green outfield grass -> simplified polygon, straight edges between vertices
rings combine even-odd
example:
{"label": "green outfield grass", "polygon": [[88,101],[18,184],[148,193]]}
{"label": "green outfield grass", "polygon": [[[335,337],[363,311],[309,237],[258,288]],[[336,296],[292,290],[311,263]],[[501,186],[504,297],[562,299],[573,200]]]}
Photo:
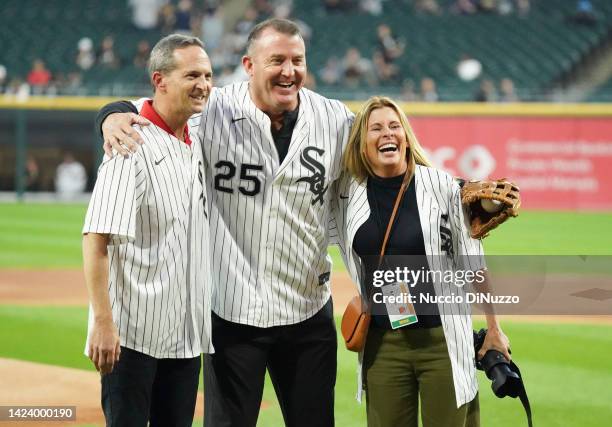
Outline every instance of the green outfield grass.
{"label": "green outfield grass", "polygon": [[[513,353],[524,374],[533,408],[535,426],[607,426],[612,416],[612,372],[609,367],[609,356],[612,352],[612,327],[601,325],[569,325],[506,323],[504,329],[512,341]],[[3,268],[81,268],[80,232],[86,205],[0,204],[0,276]],[[512,255],[612,255],[612,213],[527,212],[503,225],[484,241],[487,254]],[[81,369],[94,370],[83,353],[87,314],[85,307],[26,307],[4,306],[0,304],[0,356]],[[355,402],[355,355],[345,350],[341,345],[338,354],[338,375],[336,391],[336,424],[340,427],[365,426],[365,408]],[[505,427],[526,425],[522,409],[518,400],[494,398],[484,375],[478,374],[481,385],[481,408],[483,425]],[[282,426],[282,418],[271,384],[267,380],[264,398],[271,406],[261,412],[259,425],[266,427]],[[336,270],[344,268],[336,248],[330,248]]]}
{"label": "green outfield grass", "polygon": [[[64,268],[81,267],[80,233],[86,209],[85,205],[29,204],[0,203],[0,216],[3,220],[0,224],[0,268]],[[612,213],[535,212],[525,211],[517,218],[512,219],[492,232],[490,237],[484,240],[486,254],[514,255],[612,255]],[[342,268],[342,262],[336,249],[332,248],[330,252],[334,258],[336,266]]]}
{"label": "green outfield grass", "polygon": [[0,268],[66,268],[79,267],[82,261],[81,256],[81,230],[87,206],[83,204],[73,205],[49,204],[17,204],[0,203],[0,210],[0,263]]}
{"label": "green outfield grass", "polygon": [[[512,343],[514,357],[522,369],[533,408],[535,426],[565,426],[596,427],[607,425],[612,417],[612,372],[609,367],[609,355],[612,351],[612,327],[601,325],[564,325],[507,323],[503,326]],[[0,357],[5,357],[89,370],[94,370],[82,352],[86,328],[87,309],[83,307],[22,307],[0,306],[0,343]],[[338,354],[338,374],[336,390],[336,424],[340,427],[365,426],[365,408],[354,400],[356,381],[355,374],[356,356],[340,346]],[[526,425],[520,402],[511,398],[498,399],[492,394],[488,380],[479,372],[481,407],[483,425],[510,427]],[[267,381],[263,399],[270,403],[270,407],[261,411],[259,427],[278,427],[282,425],[280,411],[270,382]]]}

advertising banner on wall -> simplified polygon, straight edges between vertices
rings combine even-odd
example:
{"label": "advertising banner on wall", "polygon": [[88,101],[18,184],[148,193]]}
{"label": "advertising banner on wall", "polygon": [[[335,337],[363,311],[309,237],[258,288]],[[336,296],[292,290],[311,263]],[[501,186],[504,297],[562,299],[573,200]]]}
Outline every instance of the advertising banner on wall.
{"label": "advertising banner on wall", "polygon": [[505,177],[518,184],[521,190],[523,207],[529,209],[606,210],[612,210],[612,118],[561,117],[557,118],[517,117],[413,117],[411,122],[421,143],[426,149],[434,164],[454,175],[472,179],[497,178]]}

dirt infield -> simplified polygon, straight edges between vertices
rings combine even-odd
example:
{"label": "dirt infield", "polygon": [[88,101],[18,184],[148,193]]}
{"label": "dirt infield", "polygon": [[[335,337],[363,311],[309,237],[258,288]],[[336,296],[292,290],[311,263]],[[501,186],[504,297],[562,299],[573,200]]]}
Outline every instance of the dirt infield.
{"label": "dirt infield", "polygon": [[[82,271],[78,270],[47,270],[43,271],[13,270],[0,270],[0,304],[9,305],[26,305],[30,306],[43,305],[47,306],[52,305],[88,305],[88,299]],[[352,296],[357,293],[347,273],[334,273],[332,277],[332,288],[335,311],[340,314]]]}
{"label": "dirt infield", "polygon": [[75,269],[69,270],[17,270],[1,269],[0,274],[0,304],[10,305],[88,305],[87,291],[84,283],[83,272]]}
{"label": "dirt infield", "polygon": [[[99,374],[81,370],[7,359],[0,359],[0,377],[4,384],[11,384],[8,387],[4,386],[0,388],[0,403],[5,406],[21,405],[54,406],[76,406],[76,422],[61,421],[61,425],[78,425],[87,424],[104,425],[104,420],[100,405],[100,385]],[[44,422],[26,422],[4,423],[0,422],[0,425],[33,426],[49,425]],[[200,392],[197,402],[196,416],[201,418],[203,414],[203,399]]]}
{"label": "dirt infield", "polygon": [[[99,402],[100,390],[99,377],[97,373],[80,370],[6,359],[0,359],[0,405],[77,405],[77,421],[61,425],[104,424]],[[83,281],[83,273],[79,270],[50,270],[42,271],[0,270],[0,304],[9,305],[39,306],[58,305],[87,305],[87,294]],[[334,273],[332,277],[332,289],[335,313],[341,314],[352,296],[356,294],[356,290],[347,273]],[[515,321],[563,323],[599,323],[612,324],[612,316],[502,316]],[[0,422],[1,425],[32,426],[41,426],[40,422],[30,423],[26,422],[8,423]],[[203,414],[203,398],[199,398],[195,416],[201,418]],[[265,401],[261,408],[266,407]]]}
{"label": "dirt infield", "polygon": [[[100,405],[100,382],[98,373],[74,369],[8,359],[0,359],[0,406],[29,405],[76,406],[77,420],[73,422],[62,421],[60,425],[104,425],[104,420]],[[88,304],[87,292],[83,280],[83,273],[79,270],[55,270],[37,271],[15,270],[0,270],[0,304],[7,305],[42,306],[64,306],[68,305],[81,306]],[[333,291],[336,311],[342,311],[348,301],[356,292],[347,274],[340,274],[333,277]],[[4,422],[0,421],[0,425],[31,426],[35,427],[46,424],[39,422]],[[197,402],[196,418],[203,417],[203,399],[200,395]],[[270,404],[262,401],[262,410]]]}

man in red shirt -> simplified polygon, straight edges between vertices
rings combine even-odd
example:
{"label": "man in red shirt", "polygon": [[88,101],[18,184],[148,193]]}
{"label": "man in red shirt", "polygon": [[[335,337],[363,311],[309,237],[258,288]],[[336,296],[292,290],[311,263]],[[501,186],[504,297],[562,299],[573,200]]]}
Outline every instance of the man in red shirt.
{"label": "man in red shirt", "polygon": [[51,79],[51,75],[50,71],[46,69],[45,64],[42,60],[36,59],[33,63],[32,69],[29,73],[27,77],[27,81],[32,87],[34,94],[42,94],[47,87]]}

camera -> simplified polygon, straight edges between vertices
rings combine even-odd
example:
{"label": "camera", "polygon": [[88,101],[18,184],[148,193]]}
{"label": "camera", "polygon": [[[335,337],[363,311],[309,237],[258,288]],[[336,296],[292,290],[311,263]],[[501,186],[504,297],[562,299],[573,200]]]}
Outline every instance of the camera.
{"label": "camera", "polygon": [[[514,362],[507,360],[503,354],[496,350],[488,350],[480,361],[476,360],[476,368],[484,371],[488,379],[492,381],[491,387],[495,395],[500,398],[507,396],[514,398],[519,397],[527,415],[529,427],[532,427],[532,420],[531,409],[519,368]],[[478,352],[482,347],[487,333],[487,329],[482,329],[478,332],[473,332],[475,354],[477,356]]]}

